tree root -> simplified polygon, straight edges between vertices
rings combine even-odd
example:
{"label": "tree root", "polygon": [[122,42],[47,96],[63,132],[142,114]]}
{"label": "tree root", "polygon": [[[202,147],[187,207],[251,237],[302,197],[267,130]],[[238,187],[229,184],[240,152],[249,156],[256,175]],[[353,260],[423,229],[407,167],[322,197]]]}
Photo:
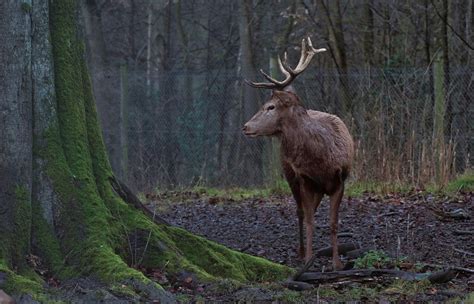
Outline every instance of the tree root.
{"label": "tree root", "polygon": [[110,176],[109,180],[115,192],[127,203],[135,208],[140,210],[153,221],[157,224],[164,224],[170,226],[172,225],[161,217],[152,212],[147,208],[144,205],[132,191],[123,183],[114,176]]}

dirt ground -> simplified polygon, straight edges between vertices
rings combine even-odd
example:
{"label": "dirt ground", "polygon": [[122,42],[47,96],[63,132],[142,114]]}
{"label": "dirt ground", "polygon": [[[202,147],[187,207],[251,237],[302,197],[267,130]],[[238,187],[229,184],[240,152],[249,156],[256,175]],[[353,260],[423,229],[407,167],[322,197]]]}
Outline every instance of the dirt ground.
{"label": "dirt ground", "polygon": [[[454,198],[414,192],[402,195],[396,194],[383,196],[366,194],[359,198],[345,198],[340,208],[340,243],[357,243],[360,247],[385,251],[392,259],[407,265],[409,271],[433,271],[437,269],[431,265],[455,266],[474,269],[474,197],[472,193],[463,193]],[[156,206],[162,216],[173,224],[237,250],[269,259],[296,268],[302,266],[296,251],[298,245],[296,207],[291,196],[276,196],[238,201],[216,197],[205,197],[197,193],[175,193],[171,192],[152,198],[148,203],[151,209]],[[252,286],[235,286],[228,282],[211,286],[201,285],[197,288],[170,288],[183,302],[204,300],[221,301],[294,302],[326,302],[355,300],[364,302],[407,301],[443,301],[453,297],[462,297],[474,291],[474,274],[460,273],[452,280],[445,284],[407,283],[401,281],[364,283],[324,284],[309,291],[299,292],[289,291],[274,283]],[[329,245],[328,210],[328,201],[324,200],[320,206],[315,217],[316,228],[313,246],[315,250]],[[321,258],[316,261],[313,270],[318,271],[330,267],[330,258]]]}

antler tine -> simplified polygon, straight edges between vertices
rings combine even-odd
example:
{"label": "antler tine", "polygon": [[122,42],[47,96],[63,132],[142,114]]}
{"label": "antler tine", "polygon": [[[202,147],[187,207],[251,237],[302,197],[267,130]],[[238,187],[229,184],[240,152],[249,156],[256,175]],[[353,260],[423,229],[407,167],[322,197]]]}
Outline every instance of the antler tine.
{"label": "antler tine", "polygon": [[325,48],[315,49],[312,44],[310,37],[308,37],[308,46],[310,47],[311,51],[315,53],[315,54],[318,53],[327,51],[327,49]]}
{"label": "antler tine", "polygon": [[296,68],[294,69],[294,73],[298,74],[305,70],[311,61],[314,55],[317,53],[326,51],[325,47],[320,49],[315,49],[312,44],[310,37],[308,37],[308,43],[309,49],[306,53],[304,60],[300,60],[300,62]]}
{"label": "antler tine", "polygon": [[273,89],[277,87],[278,86],[273,83],[263,83],[253,82],[246,79],[244,79],[244,82],[248,85],[256,88],[260,88]]}
{"label": "antler tine", "polygon": [[306,41],[303,37],[301,45],[301,52],[299,61],[297,65],[296,69],[304,62],[307,56],[306,49]]}
{"label": "antler tine", "polygon": [[278,82],[274,79],[264,71],[262,70],[264,69],[260,69],[259,72],[269,81],[275,83],[273,82]]}
{"label": "antler tine", "polygon": [[[291,76],[290,74],[283,64],[281,59],[279,55],[278,58],[278,62],[280,70],[287,78]],[[285,51],[284,56],[284,61],[286,64],[287,60],[287,54]]]}
{"label": "antler tine", "polygon": [[[301,49],[301,53],[299,61],[295,69],[293,69],[289,66],[287,53],[285,51],[283,62],[279,56],[278,61],[279,67],[281,71],[286,77],[283,81],[279,81],[273,78],[262,70],[259,72],[271,83],[261,83],[253,82],[246,80],[245,81],[248,85],[259,88],[268,88],[272,89],[279,88],[283,88],[289,85],[299,74],[305,70],[311,61],[312,57],[317,53],[326,51],[326,48],[315,49],[312,44],[310,37],[308,37],[306,43],[306,39],[302,39]],[[307,51],[307,45],[310,48]]]}

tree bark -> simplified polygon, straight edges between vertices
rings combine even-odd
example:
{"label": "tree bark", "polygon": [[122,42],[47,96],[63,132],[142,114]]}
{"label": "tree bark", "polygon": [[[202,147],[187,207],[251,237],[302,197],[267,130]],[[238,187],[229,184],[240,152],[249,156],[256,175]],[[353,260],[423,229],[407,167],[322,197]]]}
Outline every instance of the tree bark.
{"label": "tree bark", "polygon": [[31,26],[32,16],[31,7],[22,6],[16,1],[1,1],[0,8],[3,16],[0,20],[0,37],[2,41],[0,45],[0,56],[4,61],[0,70],[0,190],[0,235],[3,236],[0,245],[0,256],[5,262],[14,263],[20,269],[24,268],[25,264],[23,257],[29,249],[29,235],[31,211],[32,172],[33,168],[32,147],[32,123],[33,119],[32,100],[32,53]]}

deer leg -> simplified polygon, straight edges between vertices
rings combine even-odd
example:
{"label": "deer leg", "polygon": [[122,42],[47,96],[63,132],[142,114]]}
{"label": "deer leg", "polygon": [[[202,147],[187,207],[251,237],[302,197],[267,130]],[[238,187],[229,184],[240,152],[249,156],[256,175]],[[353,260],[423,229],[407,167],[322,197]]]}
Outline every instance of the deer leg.
{"label": "deer leg", "polygon": [[312,245],[314,229],[314,214],[322,198],[323,194],[319,193],[315,193],[308,183],[304,183],[304,185],[301,189],[302,206],[304,211],[304,220],[306,228],[306,243],[305,262],[308,262],[312,257]]}
{"label": "deer leg", "polygon": [[341,263],[338,251],[338,242],[337,238],[338,224],[338,218],[339,208],[342,198],[344,190],[344,186],[342,183],[338,190],[330,196],[330,229],[332,249],[332,258],[333,266],[335,270],[341,270],[343,267],[342,263]]}
{"label": "deer leg", "polygon": [[298,180],[294,171],[288,163],[283,163],[283,170],[291,190],[297,206],[297,212],[299,232],[299,246],[298,253],[300,258],[303,259],[305,250],[304,245],[304,234],[303,229],[304,211],[302,205],[301,195],[300,190],[300,184]]}
{"label": "deer leg", "polygon": [[298,203],[297,201],[297,214],[298,218],[299,234],[299,251],[298,253],[300,258],[303,259],[305,255],[304,240],[303,224],[304,216],[304,211],[300,200]]}

